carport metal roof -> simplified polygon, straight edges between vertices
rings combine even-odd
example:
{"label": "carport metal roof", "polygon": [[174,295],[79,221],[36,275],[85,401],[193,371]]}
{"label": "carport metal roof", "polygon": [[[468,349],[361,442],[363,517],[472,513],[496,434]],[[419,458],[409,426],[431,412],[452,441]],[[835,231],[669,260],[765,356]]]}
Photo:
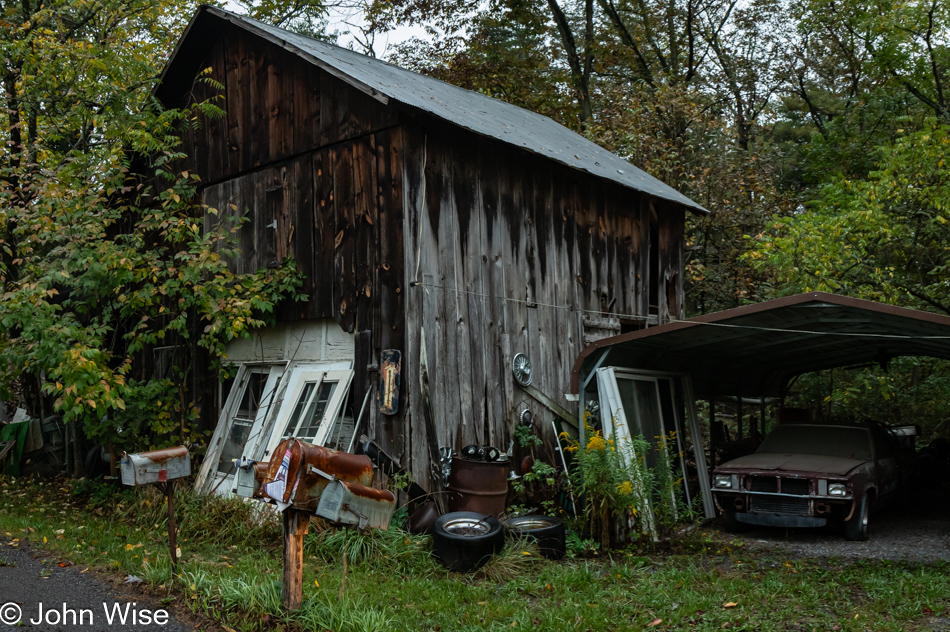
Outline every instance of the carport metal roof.
{"label": "carport metal roof", "polygon": [[950,317],[820,292],[811,292],[697,317],[600,340],[585,348],[575,363],[572,378],[572,392],[576,393],[591,373],[601,365],[691,374],[695,395],[700,398],[731,395],[752,396],[780,396],[790,379],[802,373],[838,367],[881,363],[898,356],[927,356],[950,359]]}

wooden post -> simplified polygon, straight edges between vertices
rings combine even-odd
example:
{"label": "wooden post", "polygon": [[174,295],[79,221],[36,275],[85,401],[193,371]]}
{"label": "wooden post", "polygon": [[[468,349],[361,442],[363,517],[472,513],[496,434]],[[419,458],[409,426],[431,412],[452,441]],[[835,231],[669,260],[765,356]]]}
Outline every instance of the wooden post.
{"label": "wooden post", "polygon": [[291,507],[285,510],[282,515],[283,535],[283,606],[289,610],[296,610],[301,607],[302,599],[303,543],[303,536],[308,532],[310,517],[308,513],[297,510]]}
{"label": "wooden post", "polygon": [[168,511],[168,527],[170,554],[172,574],[176,574],[177,570],[177,546],[176,542],[177,528],[174,510],[174,490],[175,480],[165,481],[165,491],[167,499]]}

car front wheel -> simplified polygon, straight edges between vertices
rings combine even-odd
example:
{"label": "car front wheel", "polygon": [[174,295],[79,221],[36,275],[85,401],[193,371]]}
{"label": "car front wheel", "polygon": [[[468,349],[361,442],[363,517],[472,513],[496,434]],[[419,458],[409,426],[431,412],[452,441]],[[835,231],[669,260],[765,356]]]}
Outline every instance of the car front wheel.
{"label": "car front wheel", "polygon": [[864,541],[868,540],[868,528],[869,506],[868,496],[866,494],[862,499],[851,518],[845,522],[845,535],[848,540],[855,541]]}

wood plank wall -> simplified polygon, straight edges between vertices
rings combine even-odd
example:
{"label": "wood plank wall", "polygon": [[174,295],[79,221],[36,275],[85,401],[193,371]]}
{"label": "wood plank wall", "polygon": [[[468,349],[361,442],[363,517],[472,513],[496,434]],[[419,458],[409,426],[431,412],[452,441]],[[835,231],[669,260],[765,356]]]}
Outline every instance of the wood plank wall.
{"label": "wood plank wall", "polygon": [[[572,366],[588,335],[611,333],[618,317],[682,316],[682,209],[416,114],[395,111],[292,55],[229,27],[221,32],[201,66],[224,88],[226,116],[182,131],[189,167],[203,178],[203,202],[221,213],[206,222],[206,230],[234,228],[238,214],[248,219],[235,233],[241,254],[231,262],[235,272],[249,272],[292,256],[305,275],[308,303],[286,306],[279,316],[284,321],[332,318],[355,336],[357,375],[351,400],[356,411],[377,377],[366,369],[386,347],[403,350],[403,412],[391,418],[374,413],[365,429],[429,487],[429,439],[418,380],[424,332],[437,443],[458,449],[472,442],[507,449],[515,416],[526,407],[548,428],[551,415],[511,379],[511,357],[526,352],[534,368],[534,386],[566,408]],[[215,85],[195,80],[188,98],[212,98]]]}
{"label": "wood plank wall", "polygon": [[[377,361],[380,348],[403,349],[402,176],[401,138],[396,111],[289,53],[230,27],[221,32],[200,66],[211,70],[199,76],[221,83],[223,90],[202,78],[194,81],[188,99],[202,100],[223,94],[226,98],[215,102],[226,110],[225,118],[199,118],[199,125],[182,130],[184,150],[190,158],[180,166],[202,176],[202,202],[218,212],[206,214],[205,230],[231,234],[239,255],[230,259],[231,270],[241,274],[276,265],[285,257],[292,257],[305,277],[303,292],[310,297],[306,303],[285,304],[277,316],[282,322],[332,318],[355,337],[357,373],[350,401],[356,412],[377,377],[365,367]],[[367,425],[384,437],[383,447],[394,449],[390,437],[400,436],[401,420],[377,415]]]}
{"label": "wood plank wall", "polygon": [[[551,414],[513,381],[510,366],[514,353],[527,353],[535,372],[532,385],[568,409],[571,366],[584,346],[585,319],[645,317],[650,313],[650,285],[657,284],[655,313],[660,321],[683,316],[682,263],[683,210],[489,140],[426,120],[405,126],[405,227],[407,361],[403,364],[410,384],[417,384],[423,336],[427,354],[432,407],[438,444],[459,448],[470,443],[491,444],[507,450],[516,416],[524,408],[530,409],[549,435]],[[420,419],[424,403],[417,388],[410,390],[410,427],[405,446],[417,478],[427,479],[427,431]],[[651,251],[651,227],[660,245]],[[649,279],[652,259],[656,278]]]}

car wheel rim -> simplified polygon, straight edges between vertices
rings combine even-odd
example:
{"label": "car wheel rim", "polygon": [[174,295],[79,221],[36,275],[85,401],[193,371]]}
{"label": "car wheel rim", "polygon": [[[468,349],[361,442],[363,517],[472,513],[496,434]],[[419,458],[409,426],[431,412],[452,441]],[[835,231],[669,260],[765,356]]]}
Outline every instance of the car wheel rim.
{"label": "car wheel rim", "polygon": [[525,531],[542,529],[553,526],[549,521],[539,520],[525,519],[523,520],[519,520],[511,526],[517,530]]}
{"label": "car wheel rim", "polygon": [[482,520],[471,518],[456,518],[446,521],[442,526],[443,530],[448,533],[461,536],[470,536],[468,537],[487,535],[492,528]]}

